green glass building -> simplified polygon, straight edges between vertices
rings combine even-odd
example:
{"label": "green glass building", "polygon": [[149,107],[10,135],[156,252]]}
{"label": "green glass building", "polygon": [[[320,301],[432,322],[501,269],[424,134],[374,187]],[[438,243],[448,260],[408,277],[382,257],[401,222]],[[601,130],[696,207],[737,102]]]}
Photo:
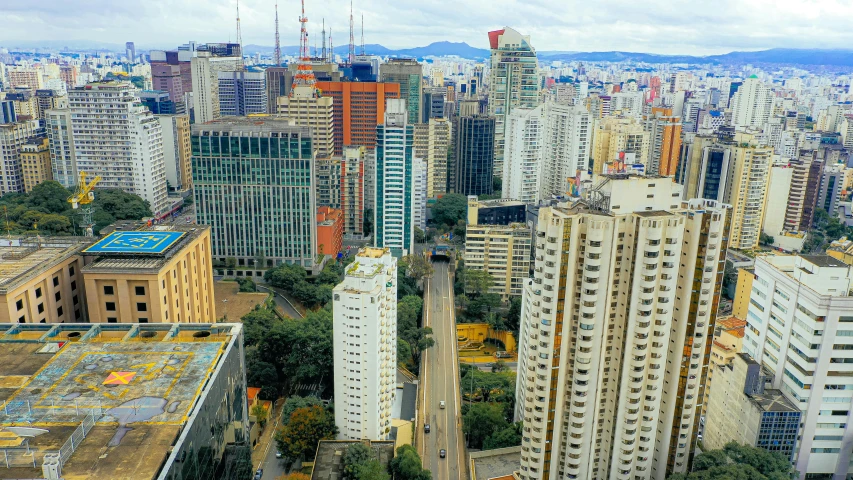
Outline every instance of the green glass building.
{"label": "green glass building", "polygon": [[381,82],[399,83],[400,87],[400,98],[405,100],[408,114],[407,122],[411,125],[421,122],[423,66],[415,60],[407,59],[389,59],[388,62],[380,65],[380,74]]}
{"label": "green glass building", "polygon": [[229,258],[236,259],[237,267],[265,268],[285,263],[299,264],[309,270],[315,267],[317,250],[316,231],[315,169],[309,128],[292,126],[288,121],[269,117],[233,117],[226,119],[192,126],[192,164],[194,192],[198,223],[212,226],[212,255],[215,260],[227,262]]}

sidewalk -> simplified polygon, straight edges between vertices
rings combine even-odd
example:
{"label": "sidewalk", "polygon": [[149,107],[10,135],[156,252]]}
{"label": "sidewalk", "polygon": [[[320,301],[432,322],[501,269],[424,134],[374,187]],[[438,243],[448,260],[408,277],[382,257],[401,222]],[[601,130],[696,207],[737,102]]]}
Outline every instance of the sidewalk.
{"label": "sidewalk", "polygon": [[275,448],[273,436],[278,424],[279,423],[275,420],[279,418],[284,402],[282,401],[278,401],[273,404],[273,410],[270,414],[265,428],[252,452],[252,464],[254,467],[265,460],[264,455],[267,450],[266,447],[268,443],[273,442],[271,448]]}

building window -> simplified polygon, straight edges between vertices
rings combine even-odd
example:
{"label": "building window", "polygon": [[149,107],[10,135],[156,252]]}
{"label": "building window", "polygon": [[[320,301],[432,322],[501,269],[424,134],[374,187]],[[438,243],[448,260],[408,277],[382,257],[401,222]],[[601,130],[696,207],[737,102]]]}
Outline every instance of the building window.
{"label": "building window", "polygon": [[36,289],[35,294],[36,298],[40,298],[42,295],[42,291],[40,287]]}
{"label": "building window", "polygon": [[61,294],[60,292],[56,292],[55,295],[55,299],[57,302],[61,300]]}
{"label": "building window", "polygon": [[71,284],[71,288],[72,290],[76,290],[76,281],[72,281]]}
{"label": "building window", "polygon": [[52,280],[53,280],[53,285],[54,287],[58,287],[59,285],[59,280],[58,276],[54,276]]}
{"label": "building window", "polygon": [[17,310],[22,310],[24,306],[22,300],[17,300],[16,302],[16,306]]}
{"label": "building window", "polygon": [[106,310],[109,311],[116,311],[116,307],[114,302],[106,302]]}
{"label": "building window", "polygon": [[115,317],[108,317],[107,319],[107,323],[117,323],[117,318]]}
{"label": "building window", "polygon": [[147,304],[143,302],[138,302],[137,305],[137,310],[141,312],[147,311]]}
{"label": "building window", "polygon": [[57,308],[57,316],[60,317],[63,315],[63,307],[61,306]]}
{"label": "building window", "polygon": [[73,266],[70,266],[69,269],[69,274],[70,276],[74,276],[75,274],[75,270]]}
{"label": "building window", "polygon": [[148,318],[142,317],[141,316],[138,320],[138,323],[148,323]]}
{"label": "building window", "polygon": [[113,286],[106,285],[103,287],[104,293],[104,295],[114,295],[114,290]]}
{"label": "building window", "polygon": [[143,286],[137,286],[136,285],[135,290],[136,295],[141,296],[145,295],[145,287]]}
{"label": "building window", "polygon": [[25,316],[21,316],[20,318],[19,316],[18,323],[25,323]]}
{"label": "building window", "polygon": [[78,297],[79,296],[75,295],[71,298],[73,299],[73,304],[76,305],[79,303]]}
{"label": "building window", "polygon": [[44,311],[44,306],[43,304],[39,304],[37,308],[38,313],[43,313]]}

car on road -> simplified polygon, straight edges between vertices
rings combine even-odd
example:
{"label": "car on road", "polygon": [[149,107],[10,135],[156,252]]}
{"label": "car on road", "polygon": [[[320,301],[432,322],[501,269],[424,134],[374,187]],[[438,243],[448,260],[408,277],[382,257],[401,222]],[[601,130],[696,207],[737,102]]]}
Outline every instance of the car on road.
{"label": "car on road", "polygon": [[283,456],[281,452],[280,451],[276,451],[276,455],[275,453],[276,458],[280,459]]}
{"label": "car on road", "polygon": [[430,433],[430,424],[425,424],[424,427],[424,432],[426,433]]}
{"label": "car on road", "polygon": [[446,458],[446,450],[441,448],[439,454],[440,458]]}
{"label": "car on road", "polygon": [[512,354],[509,353],[505,351],[497,351],[494,353],[494,357],[499,359],[502,358],[512,358]]}
{"label": "car on road", "polygon": [[261,479],[263,475],[263,470],[264,469],[260,468],[255,472],[254,479],[255,480],[261,480]]}
{"label": "car on road", "polygon": [[445,409],[446,405],[445,401],[440,401],[440,403],[439,404],[441,409]]}

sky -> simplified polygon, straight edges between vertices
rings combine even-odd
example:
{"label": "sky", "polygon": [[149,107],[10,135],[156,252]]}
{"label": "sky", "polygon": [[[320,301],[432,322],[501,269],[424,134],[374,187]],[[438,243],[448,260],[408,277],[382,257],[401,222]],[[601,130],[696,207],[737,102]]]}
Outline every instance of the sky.
{"label": "sky", "polygon": [[[509,26],[529,36],[537,51],[625,51],[668,54],[710,55],[739,50],[757,50],[769,48],[853,48],[853,0],[469,0],[464,2],[443,0],[354,0],[355,42],[360,44],[360,22],[363,14],[365,43],[397,48],[421,47],[435,41],[465,42],[477,48],[488,48],[487,31]],[[0,46],[34,46],[42,42],[92,42],[121,45],[134,40],[139,51],[151,48],[172,48],[187,41],[220,42],[236,39],[236,0],[42,0],[22,1],[0,0]],[[307,0],[306,9],[311,43],[321,44],[321,19],[332,32],[335,46],[348,44],[350,3],[346,0]],[[243,43],[273,46],[275,0],[240,0],[240,9]],[[298,45],[300,4],[295,0],[282,0],[278,7],[282,46]]]}

